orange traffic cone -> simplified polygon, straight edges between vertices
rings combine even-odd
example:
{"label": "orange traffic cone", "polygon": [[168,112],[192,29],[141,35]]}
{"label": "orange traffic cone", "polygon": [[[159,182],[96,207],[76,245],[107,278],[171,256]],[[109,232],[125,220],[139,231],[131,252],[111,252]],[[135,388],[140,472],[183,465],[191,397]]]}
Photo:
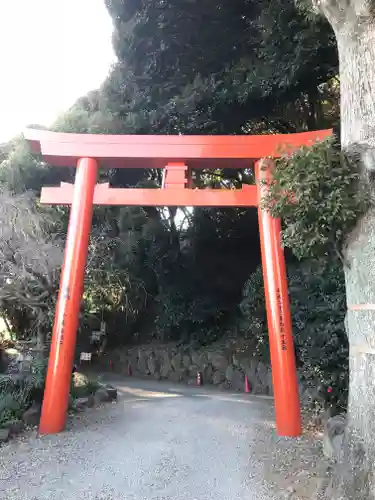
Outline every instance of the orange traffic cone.
{"label": "orange traffic cone", "polygon": [[196,385],[199,386],[203,385],[203,383],[202,376],[200,372],[197,372]]}
{"label": "orange traffic cone", "polygon": [[132,372],[131,365],[129,362],[127,370],[127,374],[128,376],[132,376]]}
{"label": "orange traffic cone", "polygon": [[250,393],[251,392],[249,380],[247,375],[245,375],[245,388],[244,392],[246,393]]}

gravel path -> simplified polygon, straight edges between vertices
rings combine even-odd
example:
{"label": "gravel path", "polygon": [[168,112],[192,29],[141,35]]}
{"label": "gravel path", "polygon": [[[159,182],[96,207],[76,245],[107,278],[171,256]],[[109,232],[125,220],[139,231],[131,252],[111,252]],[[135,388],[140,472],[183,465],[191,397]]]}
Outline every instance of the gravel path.
{"label": "gravel path", "polygon": [[265,399],[207,391],[202,388],[186,388],[169,384],[129,380],[116,384],[120,395],[118,403],[101,408],[88,410],[69,424],[69,429],[60,435],[39,437],[34,434],[9,443],[0,450],[0,500],[82,500],[86,499],[109,500],[272,500],[276,499],[264,482],[262,465],[256,454],[256,445],[273,430],[273,413],[271,401]]}

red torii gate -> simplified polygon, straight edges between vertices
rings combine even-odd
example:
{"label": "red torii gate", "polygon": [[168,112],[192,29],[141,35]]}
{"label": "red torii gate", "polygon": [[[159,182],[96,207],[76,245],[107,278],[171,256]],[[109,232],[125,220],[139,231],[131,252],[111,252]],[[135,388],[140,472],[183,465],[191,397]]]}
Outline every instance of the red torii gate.
{"label": "red torii gate", "polygon": [[[27,129],[25,135],[33,152],[41,154],[44,160],[54,166],[77,167],[75,184],[61,183],[60,187],[43,187],[40,203],[71,205],[71,211],[63,266],[56,310],[40,426],[40,433],[48,434],[60,432],[65,426],[73,362],[93,209],[93,205],[180,206],[258,206],[260,238],[273,378],[277,433],[282,436],[298,436],[301,432],[300,408],[284,255],[280,242],[281,222],[260,209],[260,202],[267,188],[265,181],[270,180],[272,161],[260,159],[280,156],[286,149],[292,150],[331,135],[331,130],[284,135],[236,136],[155,136],[68,134],[32,129]],[[239,190],[191,189],[190,169],[215,168],[250,168],[254,159],[257,186],[245,186]],[[162,189],[112,188],[107,184],[96,184],[98,168],[160,168],[164,170]]]}

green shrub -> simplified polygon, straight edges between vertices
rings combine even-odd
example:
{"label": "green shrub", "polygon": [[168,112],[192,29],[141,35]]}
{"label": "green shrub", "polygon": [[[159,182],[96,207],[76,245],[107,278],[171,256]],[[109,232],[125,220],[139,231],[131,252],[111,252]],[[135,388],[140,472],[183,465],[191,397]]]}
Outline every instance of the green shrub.
{"label": "green shrub", "polygon": [[296,257],[301,258],[337,257],[341,255],[346,236],[354,227],[358,217],[366,211],[371,201],[370,193],[361,179],[354,162],[349,161],[340,150],[335,138],[330,138],[308,147],[303,147],[290,156],[284,156],[277,161],[268,195],[265,199],[263,206],[275,216],[282,217],[284,224],[282,237],[284,245],[292,250]]}
{"label": "green shrub", "polygon": [[[10,376],[3,376],[0,380],[0,429],[12,421],[20,419],[27,408],[34,402],[41,403],[44,390],[47,361],[46,359],[39,359],[33,363],[31,374],[24,378],[13,378]],[[71,395],[73,399],[81,397],[86,397],[95,393],[100,386],[99,380],[78,374],[72,377],[71,388]]]}
{"label": "green shrub", "polygon": [[263,279],[262,268],[258,267],[255,272],[250,275],[243,288],[243,296],[240,305],[240,310],[242,315],[240,321],[240,330],[243,336],[253,342],[252,348],[257,356],[269,361],[269,344],[267,330],[267,320],[265,304],[265,299]]}
{"label": "green shrub", "polygon": [[98,379],[94,379],[81,374],[76,374],[72,377],[70,394],[73,399],[76,399],[82,397],[86,397],[95,394],[96,390],[100,387],[100,383]]}
{"label": "green shrub", "polygon": [[40,404],[42,401],[44,390],[47,365],[47,359],[41,357],[33,360],[30,374],[26,374],[22,377],[3,376],[0,380],[0,428],[10,422],[21,418],[25,410],[35,402]]}
{"label": "green shrub", "polygon": [[[316,260],[288,266],[288,277],[294,337],[298,367],[301,379],[305,385],[317,388],[321,385],[321,396],[329,403],[346,407],[348,384],[348,345],[344,323],[346,307],[345,284],[342,266],[339,260],[327,262],[323,260]],[[245,283],[241,306],[242,316],[242,330],[245,324],[247,331],[253,334],[254,342],[258,349],[258,353],[268,359],[268,340],[265,308],[264,289],[260,268]],[[332,392],[328,392],[328,388],[332,388]]]}
{"label": "green shrub", "polygon": [[[305,262],[303,265],[290,269],[289,278],[289,286],[294,335],[296,344],[297,359],[302,380],[306,384],[312,386],[321,385],[321,394],[327,402],[341,406],[346,407],[348,391],[348,342],[345,330],[346,298],[344,272],[340,261],[327,262],[323,260]],[[332,388],[332,392],[328,392],[328,388]]]}
{"label": "green shrub", "polygon": [[0,386],[0,429],[13,420],[17,420],[21,418],[23,413],[26,409],[30,399],[30,395],[31,385],[27,384],[23,384],[22,386],[18,386],[11,380],[3,379],[3,380]]}

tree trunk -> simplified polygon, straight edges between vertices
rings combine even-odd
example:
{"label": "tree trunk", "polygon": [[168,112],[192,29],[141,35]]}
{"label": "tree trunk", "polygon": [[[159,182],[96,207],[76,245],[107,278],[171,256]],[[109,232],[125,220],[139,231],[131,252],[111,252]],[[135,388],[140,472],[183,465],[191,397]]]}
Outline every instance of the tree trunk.
{"label": "tree trunk", "polygon": [[[350,376],[348,414],[348,419],[341,464],[336,469],[327,498],[345,500],[366,499],[375,499],[375,305],[375,209],[373,208],[359,220],[355,229],[347,238],[345,256],[347,264],[345,268],[347,300],[348,307],[347,318],[347,330],[350,348]],[[372,0],[317,0],[316,5],[320,7],[335,31],[339,52],[341,91],[341,141],[343,149],[362,174],[363,182],[371,182],[375,169],[375,25],[374,20],[375,10]]]}

